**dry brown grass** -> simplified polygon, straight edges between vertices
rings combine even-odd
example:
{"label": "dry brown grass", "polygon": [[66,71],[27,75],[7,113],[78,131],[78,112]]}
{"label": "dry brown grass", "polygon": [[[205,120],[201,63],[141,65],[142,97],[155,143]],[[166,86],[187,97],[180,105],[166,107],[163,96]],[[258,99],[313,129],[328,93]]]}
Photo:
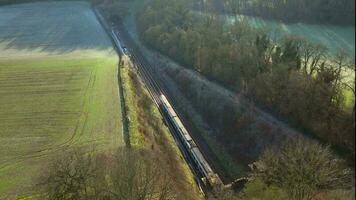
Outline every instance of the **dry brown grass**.
{"label": "dry brown grass", "polygon": [[121,71],[123,82],[125,100],[128,118],[130,138],[133,148],[142,150],[141,154],[143,158],[152,160],[167,173],[167,178],[171,181],[173,192],[177,199],[201,199],[202,197],[195,183],[192,175],[167,128],[165,126],[157,109],[150,98],[148,93],[136,75],[125,66]]}

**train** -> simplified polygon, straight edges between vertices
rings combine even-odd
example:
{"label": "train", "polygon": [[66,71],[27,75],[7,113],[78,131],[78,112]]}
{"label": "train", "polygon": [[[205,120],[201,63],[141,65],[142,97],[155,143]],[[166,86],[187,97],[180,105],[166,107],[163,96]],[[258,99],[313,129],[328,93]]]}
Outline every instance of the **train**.
{"label": "train", "polygon": [[179,138],[184,146],[184,147],[188,152],[202,176],[201,180],[205,186],[214,187],[222,184],[222,183],[219,177],[212,169],[206,160],[191,136],[186,129],[174,110],[169,102],[165,96],[165,95],[161,94],[160,97],[161,105],[166,114],[170,121],[170,122],[174,127],[177,133]]}

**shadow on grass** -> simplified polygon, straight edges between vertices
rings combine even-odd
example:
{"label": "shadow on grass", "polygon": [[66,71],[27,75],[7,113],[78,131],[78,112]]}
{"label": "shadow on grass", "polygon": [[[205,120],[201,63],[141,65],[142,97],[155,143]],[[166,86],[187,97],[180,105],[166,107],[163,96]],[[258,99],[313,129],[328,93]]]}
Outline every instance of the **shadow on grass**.
{"label": "shadow on grass", "polygon": [[0,50],[4,52],[11,50],[26,50],[30,51],[34,50],[42,52],[59,53],[57,54],[68,53],[77,50],[106,50],[113,47],[108,37],[93,13],[89,4],[85,2],[39,2],[35,3],[13,5],[0,7]]}

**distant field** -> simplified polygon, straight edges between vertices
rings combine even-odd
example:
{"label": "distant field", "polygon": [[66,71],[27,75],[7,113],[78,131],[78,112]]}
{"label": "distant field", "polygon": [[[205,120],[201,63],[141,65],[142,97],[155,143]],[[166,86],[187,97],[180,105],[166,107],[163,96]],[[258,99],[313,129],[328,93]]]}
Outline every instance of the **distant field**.
{"label": "distant field", "polygon": [[[346,50],[350,56],[354,58],[355,50],[355,26],[349,27],[345,27],[329,25],[313,25],[301,23],[293,23],[289,24],[281,22],[270,20],[266,20],[258,17],[254,17],[239,15],[238,18],[240,20],[247,20],[248,23],[254,27],[259,28],[264,28],[271,31],[273,37],[279,38],[285,35],[289,34],[301,36],[310,41],[318,44],[322,44],[329,48],[331,52],[336,52],[342,49]],[[227,21],[234,21],[235,17],[229,16],[231,17],[227,17]]]}
{"label": "distant field", "polygon": [[[236,20],[245,21],[250,25],[255,28],[260,28],[265,29],[271,33],[272,39],[279,39],[286,35],[293,35],[297,36],[302,37],[314,43],[318,44],[322,44],[326,46],[333,54],[340,50],[345,50],[351,57],[355,59],[355,26],[347,26],[323,25],[300,23],[285,23],[280,21],[274,20],[265,19],[258,17],[249,16],[243,15],[237,15],[237,17],[230,15],[221,15],[222,19],[230,24]],[[197,13],[201,12],[195,11]]]}
{"label": "distant field", "polygon": [[50,3],[35,3],[0,7],[0,175],[0,199],[13,198],[15,194],[19,194],[29,191],[33,182],[40,174],[41,168],[47,163],[49,159],[72,147],[89,147],[96,146],[96,150],[104,151],[113,150],[117,147],[125,145],[122,139],[119,100],[118,95],[117,68],[118,58],[107,35],[98,22],[90,8],[89,4],[78,2],[54,2]]}

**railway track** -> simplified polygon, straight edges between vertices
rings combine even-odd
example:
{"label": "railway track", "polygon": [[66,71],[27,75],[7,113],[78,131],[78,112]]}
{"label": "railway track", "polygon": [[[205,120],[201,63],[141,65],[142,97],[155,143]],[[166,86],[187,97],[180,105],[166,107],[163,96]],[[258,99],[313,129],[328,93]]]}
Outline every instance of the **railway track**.
{"label": "railway track", "polygon": [[[208,190],[200,179],[203,177],[199,170],[195,164],[191,156],[182,143],[178,137],[177,129],[169,123],[169,120],[165,114],[162,107],[162,103],[160,97],[161,94],[167,94],[161,79],[154,79],[152,73],[156,73],[154,69],[148,61],[143,56],[139,49],[131,39],[127,32],[123,31],[123,27],[120,27],[120,32],[118,29],[112,30],[116,37],[122,39],[126,45],[130,47],[130,59],[131,63],[138,75],[141,80],[145,85],[152,99],[158,108],[165,123],[169,129],[181,152],[188,165],[192,172],[195,177],[196,182],[201,190],[205,195]],[[120,46],[123,42],[118,39],[120,43],[119,44]]]}
{"label": "railway track", "polygon": [[[108,25],[103,17],[100,12],[95,9],[94,10],[97,16],[103,25],[107,30],[111,36],[117,48],[118,52],[121,56],[127,56],[131,66],[133,67],[139,78],[144,84],[148,91],[153,101],[156,105],[161,115],[172,135],[183,156],[194,176],[195,180],[201,191],[205,196],[210,189],[213,189],[205,184],[203,181],[204,176],[197,165],[194,161],[192,156],[190,152],[185,147],[179,137],[179,134],[177,128],[173,126],[170,122],[171,119],[166,115],[161,100],[160,96],[163,94],[167,97],[168,101],[174,101],[174,99],[169,97],[169,93],[164,86],[164,82],[161,77],[154,73],[160,73],[154,69],[156,68],[150,64],[143,55],[140,49],[135,43],[121,22],[115,26],[114,24]],[[124,45],[130,48],[129,49],[128,54],[124,49]]]}

